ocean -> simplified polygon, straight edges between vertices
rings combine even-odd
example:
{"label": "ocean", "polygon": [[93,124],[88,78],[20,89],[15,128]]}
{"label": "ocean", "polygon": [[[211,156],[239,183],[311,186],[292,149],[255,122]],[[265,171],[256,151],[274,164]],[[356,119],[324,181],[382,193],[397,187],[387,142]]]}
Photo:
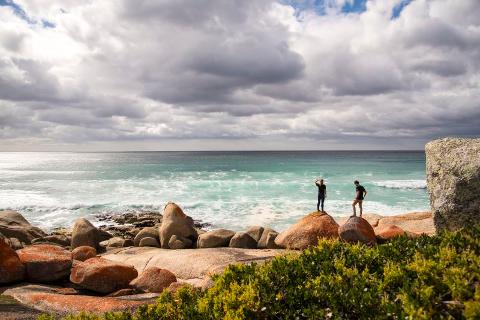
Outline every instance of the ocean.
{"label": "ocean", "polygon": [[0,209],[11,209],[19,211],[34,225],[50,230],[55,227],[70,227],[76,218],[85,217],[94,220],[93,215],[104,213],[116,213],[161,210],[168,201],[174,201],[183,208],[185,213],[202,222],[210,223],[212,228],[225,228],[240,230],[252,225],[270,226],[278,230],[283,230],[304,215],[316,209],[317,187],[313,184],[316,178],[323,177],[327,186],[327,197],[324,209],[334,216],[351,215],[351,203],[355,193],[353,182],[357,178],[368,191],[363,212],[391,215],[410,211],[429,210],[429,205],[425,179],[425,152],[407,151],[323,151],[293,152],[136,152],[114,153],[22,153],[0,152]]}

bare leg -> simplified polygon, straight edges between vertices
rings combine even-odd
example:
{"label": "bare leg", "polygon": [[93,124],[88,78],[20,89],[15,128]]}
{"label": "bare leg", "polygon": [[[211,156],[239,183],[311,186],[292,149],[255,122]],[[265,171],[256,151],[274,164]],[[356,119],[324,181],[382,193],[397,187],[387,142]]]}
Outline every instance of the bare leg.
{"label": "bare leg", "polygon": [[356,206],[357,200],[354,200],[352,204],[353,210],[353,216],[356,216]]}
{"label": "bare leg", "polygon": [[360,217],[362,217],[363,211],[363,204],[362,206],[363,201],[359,201],[358,204],[359,202],[360,213]]}

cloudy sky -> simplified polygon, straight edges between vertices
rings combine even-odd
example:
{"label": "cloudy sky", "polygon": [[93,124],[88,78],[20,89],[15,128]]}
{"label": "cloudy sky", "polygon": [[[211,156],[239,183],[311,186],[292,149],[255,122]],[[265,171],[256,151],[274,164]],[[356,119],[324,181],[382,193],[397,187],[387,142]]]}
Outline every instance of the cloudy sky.
{"label": "cloudy sky", "polygon": [[0,150],[154,150],[311,149],[421,149],[427,140],[444,136],[480,136],[480,0],[211,0],[0,0]]}

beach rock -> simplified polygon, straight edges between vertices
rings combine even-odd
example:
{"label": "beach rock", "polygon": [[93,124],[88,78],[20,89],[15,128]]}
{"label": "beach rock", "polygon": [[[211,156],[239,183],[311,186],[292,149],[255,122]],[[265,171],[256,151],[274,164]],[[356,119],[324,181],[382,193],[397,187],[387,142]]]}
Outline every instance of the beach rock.
{"label": "beach rock", "polygon": [[16,251],[21,261],[26,267],[26,278],[32,282],[51,282],[61,280],[68,277],[72,264],[72,254],[68,251],[61,247],[56,245],[42,244],[32,245]]}
{"label": "beach rock", "polygon": [[430,202],[434,217],[434,223],[437,231],[446,230],[456,230],[480,223],[480,138],[472,139],[446,138],[429,142],[425,148],[426,154],[427,176],[427,185],[430,197]]}
{"label": "beach rock", "polygon": [[55,244],[59,245],[63,247],[67,247],[70,246],[71,240],[71,239],[64,235],[50,235],[48,236],[43,237],[39,238],[36,238],[32,240],[32,244],[43,243]]}
{"label": "beach rock", "polygon": [[345,224],[342,225],[338,230],[339,235],[341,239],[348,242],[355,243],[360,242],[366,244],[376,244],[376,238],[375,233],[373,227],[369,224],[367,220],[357,216],[354,217],[350,217]]}
{"label": "beach rock", "polygon": [[224,247],[228,247],[231,239],[235,234],[235,232],[230,230],[224,229],[219,229],[217,230],[209,231],[199,235],[197,242],[198,248],[205,248]]}
{"label": "beach rock", "polygon": [[72,252],[72,256],[73,260],[82,261],[82,262],[91,258],[95,257],[97,254],[97,252],[95,248],[87,246],[82,246],[75,248]]}
{"label": "beach rock", "polygon": [[138,292],[134,289],[130,288],[124,288],[126,289],[121,289],[107,295],[107,297],[118,297],[132,295]]}
{"label": "beach rock", "polygon": [[104,312],[127,311],[133,310],[142,305],[154,302],[159,294],[139,294],[117,297],[104,297],[80,295],[66,295],[58,293],[58,289],[54,287],[35,285],[23,285],[8,289],[3,293],[13,297],[17,300],[26,305],[45,312],[62,315],[84,312],[98,314],[103,314]]}
{"label": "beach rock", "polygon": [[257,248],[257,242],[250,235],[245,232],[237,232],[231,239],[229,244],[229,248],[230,247],[238,248],[253,249]]}
{"label": "beach rock", "polygon": [[171,283],[177,282],[176,276],[168,270],[155,267],[151,267],[146,269],[141,273],[139,277],[133,280],[130,284],[135,289],[146,292],[161,293],[164,289],[169,287]]}
{"label": "beach rock", "polygon": [[160,247],[160,245],[156,238],[149,237],[146,237],[142,238],[139,244],[139,247]]}
{"label": "beach rock", "polygon": [[118,248],[125,247],[126,241],[126,240],[120,237],[111,237],[113,238],[100,242],[100,245],[104,247],[109,247]]}
{"label": "beach rock", "polygon": [[159,229],[160,242],[162,248],[169,248],[168,244],[171,236],[175,235],[183,237],[190,239],[194,244],[197,239],[197,233],[194,224],[193,219],[185,214],[179,206],[174,203],[170,202],[165,206],[163,216],[162,223]]}
{"label": "beach rock", "polygon": [[332,217],[326,213],[313,212],[306,216],[283,232],[278,235],[275,240],[275,244],[283,248],[294,249],[298,249],[302,250],[312,246],[316,246],[318,244],[318,240],[322,238],[338,238],[338,225]]}
{"label": "beach rock", "polygon": [[75,223],[72,232],[71,246],[73,250],[74,249],[81,246],[88,246],[93,247],[97,249],[99,248],[100,236],[99,230],[85,218],[79,218]]}
{"label": "beach rock", "polygon": [[173,293],[177,292],[180,288],[187,287],[193,288],[193,286],[187,283],[183,282],[178,282],[178,281],[170,284],[167,289],[169,291],[172,293]]}
{"label": "beach rock", "polygon": [[120,289],[128,288],[130,282],[137,277],[138,273],[134,267],[120,262],[115,262],[99,257],[95,257],[76,264],[72,269],[70,277],[70,281],[86,289],[105,294],[111,293]]}
{"label": "beach rock", "polygon": [[391,240],[396,237],[403,236],[407,234],[406,231],[399,227],[394,225],[388,225],[383,227],[379,227],[375,229],[375,233],[378,241],[381,242],[385,242]]}
{"label": "beach rock", "polygon": [[279,248],[274,242],[279,233],[274,230],[270,228],[265,228],[263,231],[258,243],[257,247],[260,249],[270,249]]}
{"label": "beach rock", "polygon": [[7,244],[9,244],[12,249],[17,250],[21,249],[25,247],[25,243],[20,242],[17,238],[9,238],[7,239],[6,240]]}
{"label": "beach rock", "polygon": [[183,237],[175,235],[174,235],[170,237],[169,244],[170,249],[180,249],[191,248],[192,246],[192,242],[190,239]]}
{"label": "beach rock", "polygon": [[264,228],[260,226],[250,226],[245,232],[249,235],[258,243],[258,242],[260,239],[264,230]]}
{"label": "beach rock", "polygon": [[134,245],[136,246],[140,246],[140,241],[144,238],[148,237],[153,238],[159,240],[159,232],[157,227],[148,227],[144,228],[135,236],[134,241]]}
{"label": "beach rock", "polygon": [[16,252],[6,243],[4,238],[0,238],[0,285],[11,283],[23,280],[25,275],[25,268],[18,256]]}
{"label": "beach rock", "polygon": [[31,225],[22,215],[15,211],[9,210],[0,211],[0,232],[4,237],[9,238],[15,238],[24,243],[30,244],[33,239],[46,236],[46,233],[40,229]]}

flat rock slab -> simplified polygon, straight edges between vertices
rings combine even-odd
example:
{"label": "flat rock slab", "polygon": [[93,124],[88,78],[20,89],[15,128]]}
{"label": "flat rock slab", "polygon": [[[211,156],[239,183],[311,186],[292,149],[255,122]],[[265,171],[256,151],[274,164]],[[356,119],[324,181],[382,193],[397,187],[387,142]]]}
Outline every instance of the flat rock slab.
{"label": "flat rock slab", "polygon": [[247,249],[223,247],[217,248],[204,248],[175,250],[155,248],[139,247],[126,248],[110,251],[103,255],[104,258],[129,264],[134,266],[137,270],[140,273],[148,267],[156,267],[169,270],[174,273],[179,280],[200,279],[211,274],[223,271],[229,264],[242,263],[260,262],[268,260],[276,256],[287,253],[289,251],[278,249]]}
{"label": "flat rock slab", "polygon": [[5,320],[35,320],[42,313],[39,311],[31,308],[27,306],[23,305],[12,297],[3,295],[0,294],[0,319]]}
{"label": "flat rock slab", "polygon": [[83,295],[64,295],[59,293],[59,288],[54,286],[34,285],[26,284],[28,285],[19,285],[5,290],[3,294],[11,297],[23,304],[34,309],[45,312],[62,315],[70,313],[79,313],[83,311],[91,313],[101,313],[113,311],[133,310],[141,305],[154,302],[159,294],[141,294],[114,298],[110,297],[89,296]]}
{"label": "flat rock slab", "polygon": [[[433,214],[430,212],[411,212],[403,214],[388,216],[383,216],[378,214],[372,213],[364,213],[362,217],[370,223],[374,227],[382,227],[390,225],[395,225],[401,228],[406,231],[419,234],[423,233],[429,235],[435,234],[435,230],[433,218]],[[335,217],[336,221],[341,225],[342,225],[348,220],[349,216],[344,217]]]}

